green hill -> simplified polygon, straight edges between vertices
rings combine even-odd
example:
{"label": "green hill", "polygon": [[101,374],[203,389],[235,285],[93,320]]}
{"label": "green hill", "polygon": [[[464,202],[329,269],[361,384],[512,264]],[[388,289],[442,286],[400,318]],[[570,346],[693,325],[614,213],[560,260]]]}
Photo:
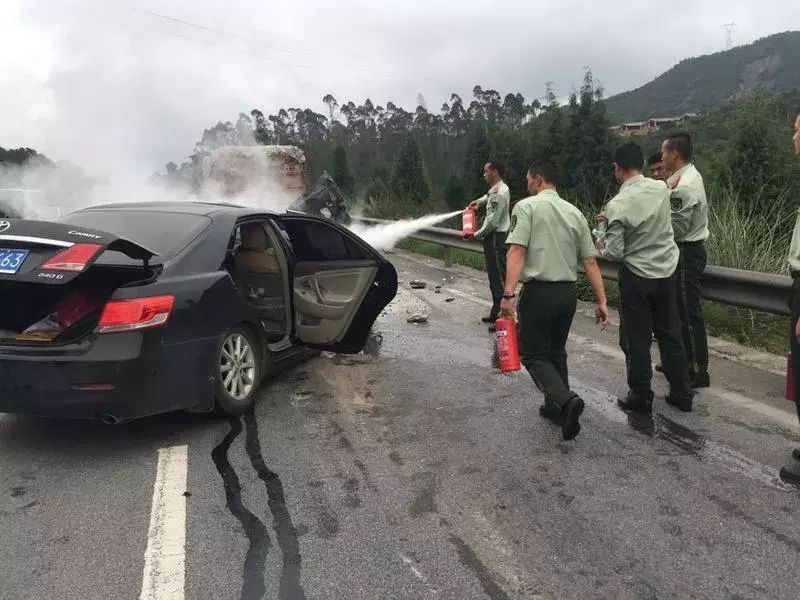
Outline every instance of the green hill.
{"label": "green hill", "polygon": [[777,93],[800,87],[800,31],[790,31],[763,38],[751,44],[723,52],[684,60],[668,71],[649,83],[637,89],[610,97],[607,102],[610,116],[614,122],[642,120],[650,117],[671,116],[694,112],[701,112],[734,100],[744,99],[756,92]]}

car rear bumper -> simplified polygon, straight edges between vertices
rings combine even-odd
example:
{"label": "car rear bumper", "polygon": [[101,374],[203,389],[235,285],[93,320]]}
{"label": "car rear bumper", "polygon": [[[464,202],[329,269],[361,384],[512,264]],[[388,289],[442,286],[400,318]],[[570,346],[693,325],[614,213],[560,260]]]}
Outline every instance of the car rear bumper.
{"label": "car rear bumper", "polygon": [[175,410],[194,408],[204,410],[213,408],[213,386],[210,378],[217,341],[213,339],[189,342],[170,346],[162,345],[160,337],[152,332],[131,332],[97,337],[92,344],[82,349],[74,347],[62,352],[25,353],[19,350],[0,350],[0,412],[63,418],[90,419],[109,417],[122,421]]}

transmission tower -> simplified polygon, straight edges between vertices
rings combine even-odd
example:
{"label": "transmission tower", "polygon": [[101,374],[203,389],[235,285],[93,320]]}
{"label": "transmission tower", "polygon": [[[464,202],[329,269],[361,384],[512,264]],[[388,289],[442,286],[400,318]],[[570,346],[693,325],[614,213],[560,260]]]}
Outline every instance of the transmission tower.
{"label": "transmission tower", "polygon": [[543,98],[545,105],[548,106],[555,101],[555,95],[553,89],[554,81],[546,81],[545,84],[546,88],[544,97]]}
{"label": "transmission tower", "polygon": [[732,49],[733,45],[732,31],[736,25],[735,21],[723,25],[726,31],[727,36],[726,39],[726,50]]}

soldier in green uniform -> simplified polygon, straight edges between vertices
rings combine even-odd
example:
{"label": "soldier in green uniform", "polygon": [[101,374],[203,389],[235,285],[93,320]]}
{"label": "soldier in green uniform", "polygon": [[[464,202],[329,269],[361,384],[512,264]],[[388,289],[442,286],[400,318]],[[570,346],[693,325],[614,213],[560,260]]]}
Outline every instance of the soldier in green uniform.
{"label": "soldier in green uniform", "polygon": [[647,162],[650,170],[650,178],[655,180],[667,182],[668,176],[661,152],[659,151],[649,157]]}
{"label": "soldier in green uniform", "polygon": [[666,183],[671,190],[672,223],[675,239],[679,249],[679,261],[676,273],[676,285],[678,308],[681,319],[683,340],[690,368],[690,377],[693,388],[708,387],[710,383],[708,371],[708,341],[701,305],[702,287],[702,276],[706,266],[707,256],[705,241],[709,237],[707,199],[702,176],[692,163],[693,148],[691,136],[686,133],[676,133],[665,140],[662,145],[662,157],[667,170],[672,174]]}
{"label": "soldier in green uniform", "polygon": [[[795,386],[795,401],[799,419],[800,417],[800,211],[798,216],[796,221],[792,238],[788,260],[793,279],[793,285],[791,297],[791,323],[790,336],[791,358],[791,368]],[[780,475],[785,481],[796,484],[800,484],[800,448],[796,448],[792,455],[795,462],[788,464],[781,469]],[[793,140],[796,154],[800,157],[800,115],[798,115],[795,122],[795,130]]]}
{"label": "soldier in green uniform", "polygon": [[620,347],[625,351],[629,392],[626,398],[618,401],[623,409],[650,414],[652,409],[653,393],[651,385],[652,376],[650,346],[652,337],[655,332],[670,390],[667,402],[684,411],[691,411],[694,393],[690,386],[688,363],[683,345],[675,291],[674,273],[678,263],[678,249],[674,239],[670,215],[670,193],[665,183],[643,177],[644,153],[637,144],[630,142],[618,148],[614,154],[614,174],[621,187],[619,193],[607,203],[603,216],[607,222],[606,233],[596,241],[602,256],[621,263],[619,277],[620,309]]}
{"label": "soldier in green uniform", "polygon": [[580,431],[579,419],[584,409],[584,401],[569,388],[566,343],[576,309],[577,300],[576,285],[578,263],[582,262],[597,299],[595,313],[597,321],[607,327],[609,316],[602,278],[595,258],[596,254],[585,218],[577,208],[559,197],[555,185],[557,173],[553,163],[543,162],[532,166],[527,173],[528,189],[532,196],[519,202],[513,212],[508,240],[507,274],[501,309],[504,314],[513,314],[515,291],[520,280],[524,281],[518,305],[519,348],[521,360],[546,399],[539,414],[560,424],[564,440],[574,439]]}
{"label": "soldier in green uniform", "polygon": [[484,168],[484,179],[490,186],[488,193],[481,198],[470,203],[469,207],[475,210],[486,207],[486,215],[481,228],[474,234],[475,238],[483,242],[486,269],[492,296],[493,304],[489,315],[483,318],[484,323],[491,323],[489,330],[495,331],[494,321],[498,318],[506,273],[506,238],[510,225],[510,190],[503,180],[505,169],[504,165],[496,161],[489,161]]}

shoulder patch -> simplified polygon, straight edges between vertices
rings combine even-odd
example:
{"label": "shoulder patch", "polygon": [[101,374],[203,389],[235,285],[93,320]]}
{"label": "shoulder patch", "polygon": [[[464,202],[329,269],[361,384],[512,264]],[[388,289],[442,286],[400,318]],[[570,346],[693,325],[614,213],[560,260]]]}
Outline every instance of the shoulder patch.
{"label": "shoulder patch", "polygon": [[672,211],[680,211],[683,207],[683,200],[680,195],[676,194],[672,194],[670,197],[670,202]]}
{"label": "shoulder patch", "polygon": [[517,215],[513,215],[511,218],[511,221],[509,233],[513,232],[516,226],[517,222]]}

